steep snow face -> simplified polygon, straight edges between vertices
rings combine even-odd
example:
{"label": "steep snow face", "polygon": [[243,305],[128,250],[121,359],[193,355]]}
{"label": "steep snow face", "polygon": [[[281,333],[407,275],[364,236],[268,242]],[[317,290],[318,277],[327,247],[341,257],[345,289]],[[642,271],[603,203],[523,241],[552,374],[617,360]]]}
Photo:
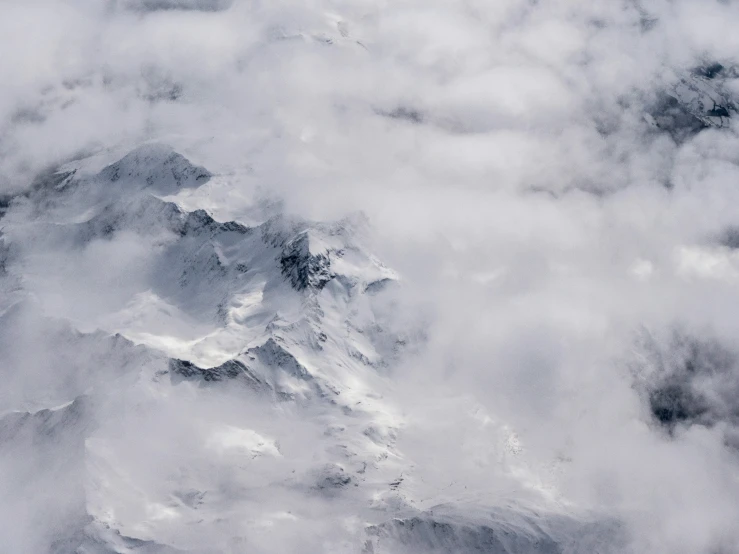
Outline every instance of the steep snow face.
{"label": "steep snow face", "polygon": [[[310,222],[266,209],[258,223],[259,208],[249,209],[250,226],[236,221],[218,222],[203,209],[183,209],[177,196],[216,177],[165,146],[145,145],[110,164],[84,159],[43,176],[27,194],[13,198],[2,221],[5,252],[0,342],[4,388],[0,440],[10,454],[3,459],[2,489],[26,498],[29,511],[48,495],[65,499],[48,506],[47,518],[30,518],[38,552],[296,552],[300,550],[355,552],[592,552],[592,547],[612,544],[609,523],[580,524],[576,514],[558,515],[545,494],[532,494],[531,506],[551,505],[552,515],[517,515],[516,510],[478,497],[479,510],[496,510],[494,519],[483,521],[470,513],[467,482],[474,475],[451,477],[460,483],[439,488],[439,472],[399,443],[409,422],[392,392],[393,367],[424,340],[422,321],[403,326],[393,321],[394,290],[402,285],[398,275],[375,258],[365,246],[372,228],[361,214],[327,224]],[[19,453],[36,461],[52,455],[57,461],[42,474],[61,482],[44,491],[16,489],[26,474]],[[510,430],[487,419],[484,426],[509,453],[509,484],[527,480],[514,469],[522,452]],[[449,504],[444,509],[427,510],[443,499]],[[23,528],[23,541],[33,532]]]}

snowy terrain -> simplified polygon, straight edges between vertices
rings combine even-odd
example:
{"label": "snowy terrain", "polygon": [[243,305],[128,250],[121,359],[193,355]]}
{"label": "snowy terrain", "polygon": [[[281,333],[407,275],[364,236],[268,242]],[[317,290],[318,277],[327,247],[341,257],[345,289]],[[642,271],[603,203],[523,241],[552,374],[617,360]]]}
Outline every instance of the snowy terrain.
{"label": "snowy terrain", "polygon": [[[397,445],[407,409],[385,395],[392,390],[392,367],[405,355],[423,346],[423,322],[401,329],[393,319],[395,290],[403,281],[361,245],[369,225],[360,214],[333,223],[315,223],[278,214],[250,226],[234,221],[217,222],[202,209],[187,211],[176,204],[178,193],[218,178],[162,144],[146,144],[94,173],[83,159],[46,176],[27,194],[14,199],[4,217],[5,279],[9,284],[2,327],[17,330],[2,347],[12,381],[5,403],[18,408],[2,418],[3,437],[16,462],[25,454],[37,459],[59,505],[33,517],[35,548],[61,552],[171,552],[278,551],[280,535],[331,551],[393,552],[418,549],[475,552],[581,552],[619,536],[608,522],[582,522],[542,496],[533,495],[534,507],[477,499],[462,475],[440,497],[425,475],[427,460],[409,458]],[[111,260],[103,281],[95,268],[89,277],[64,275],[67,262],[91,249],[126,250]],[[520,450],[513,433],[502,427],[494,431],[514,470]],[[125,277],[141,256],[151,260],[148,271]],[[12,361],[33,358],[34,375]],[[45,458],[59,459],[50,468],[43,465]],[[544,517],[532,509],[553,511]]]}

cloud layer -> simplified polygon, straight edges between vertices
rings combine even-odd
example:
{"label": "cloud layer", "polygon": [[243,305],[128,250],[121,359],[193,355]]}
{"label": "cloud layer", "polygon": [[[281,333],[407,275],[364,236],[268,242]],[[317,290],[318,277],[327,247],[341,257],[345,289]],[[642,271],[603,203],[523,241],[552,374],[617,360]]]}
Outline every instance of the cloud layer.
{"label": "cloud layer", "polygon": [[[279,211],[314,220],[337,220],[359,209],[373,222],[367,248],[403,276],[403,287],[371,308],[378,322],[414,346],[382,371],[382,398],[398,412],[397,448],[413,468],[412,497],[432,501],[482,505],[510,497],[591,513],[620,524],[631,552],[722,553],[739,549],[736,414],[739,253],[734,235],[739,222],[739,160],[735,118],[699,104],[696,88],[727,105],[739,96],[736,60],[739,7],[734,1],[481,1],[180,1],[5,0],[0,12],[0,72],[0,189],[5,197],[27,191],[40,173],[62,166],[92,175],[144,142],[165,142],[215,176],[185,189],[160,190],[185,210],[205,209],[217,221],[257,226]],[[178,356],[191,353],[184,344],[211,333],[220,323],[156,306],[157,275],[169,275],[172,228],[157,234],[136,228],[79,246],[56,234],[55,225],[86,221],[87,196],[76,205],[17,202],[3,221],[4,257],[15,270],[4,276],[3,307],[12,305],[22,289],[32,300],[3,314],[1,349],[8,388],[0,396],[2,413],[58,407],[108,376],[74,364],[66,327],[52,330],[36,311],[70,322],[78,332],[130,330],[138,341]],[[135,448],[161,465],[215,436],[214,463],[194,452],[190,461],[200,472],[224,471],[223,484],[206,478],[211,489],[259,486],[237,475],[231,443],[256,445],[263,480],[277,481],[293,467],[264,461],[275,452],[294,457],[312,480],[341,482],[328,457],[308,461],[311,442],[288,430],[304,417],[305,436],[323,436],[321,413],[278,413],[270,430],[289,441],[279,449],[256,429],[234,431],[242,422],[269,421],[270,405],[243,407],[230,395],[223,409],[216,394],[141,400],[152,413],[150,438],[138,437],[142,416],[128,406],[148,386],[140,384],[121,403],[90,408],[114,442],[87,444],[99,474],[109,477],[99,508],[131,488],[143,496],[166,476],[139,462]],[[269,534],[230,543],[232,551],[294,552],[307,541],[317,551],[339,551],[359,535],[361,514],[337,531],[328,522],[354,505],[303,494],[297,485],[268,506],[317,513],[311,522],[283,517],[288,534]],[[40,551],[31,531],[38,504],[69,494],[62,490],[44,496],[24,473],[28,488],[2,482],[3,497],[29,500],[0,502],[0,514],[18,514],[19,526],[0,528],[19,552]],[[233,337],[207,343],[196,362],[218,366],[237,350]],[[24,442],[0,462],[10,475],[18,475]],[[110,459],[129,455],[131,475],[111,477]],[[131,512],[128,533],[146,535]],[[171,433],[177,445],[170,453],[159,441]],[[293,305],[276,301],[268,309],[284,314]],[[170,538],[176,527],[145,531]],[[78,508],[60,504],[59,511],[78,516]],[[717,62],[725,68],[715,76],[705,71]],[[695,110],[720,118],[720,127]]]}

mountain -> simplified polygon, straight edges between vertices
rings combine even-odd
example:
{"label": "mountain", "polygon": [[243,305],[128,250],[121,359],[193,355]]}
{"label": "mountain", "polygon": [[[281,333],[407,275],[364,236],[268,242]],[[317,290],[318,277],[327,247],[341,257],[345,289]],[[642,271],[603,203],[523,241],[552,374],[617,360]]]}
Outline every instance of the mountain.
{"label": "mountain", "polygon": [[696,66],[688,71],[681,72],[671,86],[659,93],[657,100],[645,116],[649,124],[670,134],[676,141],[682,141],[704,129],[711,128],[728,128],[730,120],[737,111],[737,102],[736,93],[728,86],[737,75],[737,70],[733,67],[727,67],[717,62]]}
{"label": "mountain", "polygon": [[[370,252],[371,225],[362,214],[331,222],[314,222],[266,209],[262,222],[216,221],[205,209],[186,210],[178,204],[178,195],[219,177],[162,144],[147,144],[98,169],[83,159],[46,173],[26,193],[13,197],[2,220],[4,253],[0,350],[7,393],[3,395],[0,442],[8,453],[1,465],[30,511],[45,506],[18,535],[36,545],[37,552],[124,553],[328,551],[331,547],[346,552],[591,552],[595,543],[602,553],[616,543],[610,521],[583,523],[576,514],[519,509],[485,500],[470,504],[462,487],[454,500],[430,507],[424,465],[432,461],[410,458],[396,442],[405,425],[403,409],[391,399],[393,368],[423,343],[423,323],[395,320],[401,278]],[[27,477],[37,465],[41,481]]]}

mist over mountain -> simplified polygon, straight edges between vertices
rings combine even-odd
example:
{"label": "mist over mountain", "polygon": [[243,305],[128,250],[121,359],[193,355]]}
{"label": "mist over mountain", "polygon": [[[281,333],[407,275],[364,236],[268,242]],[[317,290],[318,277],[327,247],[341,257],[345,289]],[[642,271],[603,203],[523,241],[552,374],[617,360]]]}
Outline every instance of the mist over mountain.
{"label": "mist over mountain", "polygon": [[731,0],[380,1],[376,0],[5,0],[0,8],[0,419],[0,550],[13,554],[282,554],[296,553],[416,554],[726,554],[739,551],[739,137],[738,4]]}

